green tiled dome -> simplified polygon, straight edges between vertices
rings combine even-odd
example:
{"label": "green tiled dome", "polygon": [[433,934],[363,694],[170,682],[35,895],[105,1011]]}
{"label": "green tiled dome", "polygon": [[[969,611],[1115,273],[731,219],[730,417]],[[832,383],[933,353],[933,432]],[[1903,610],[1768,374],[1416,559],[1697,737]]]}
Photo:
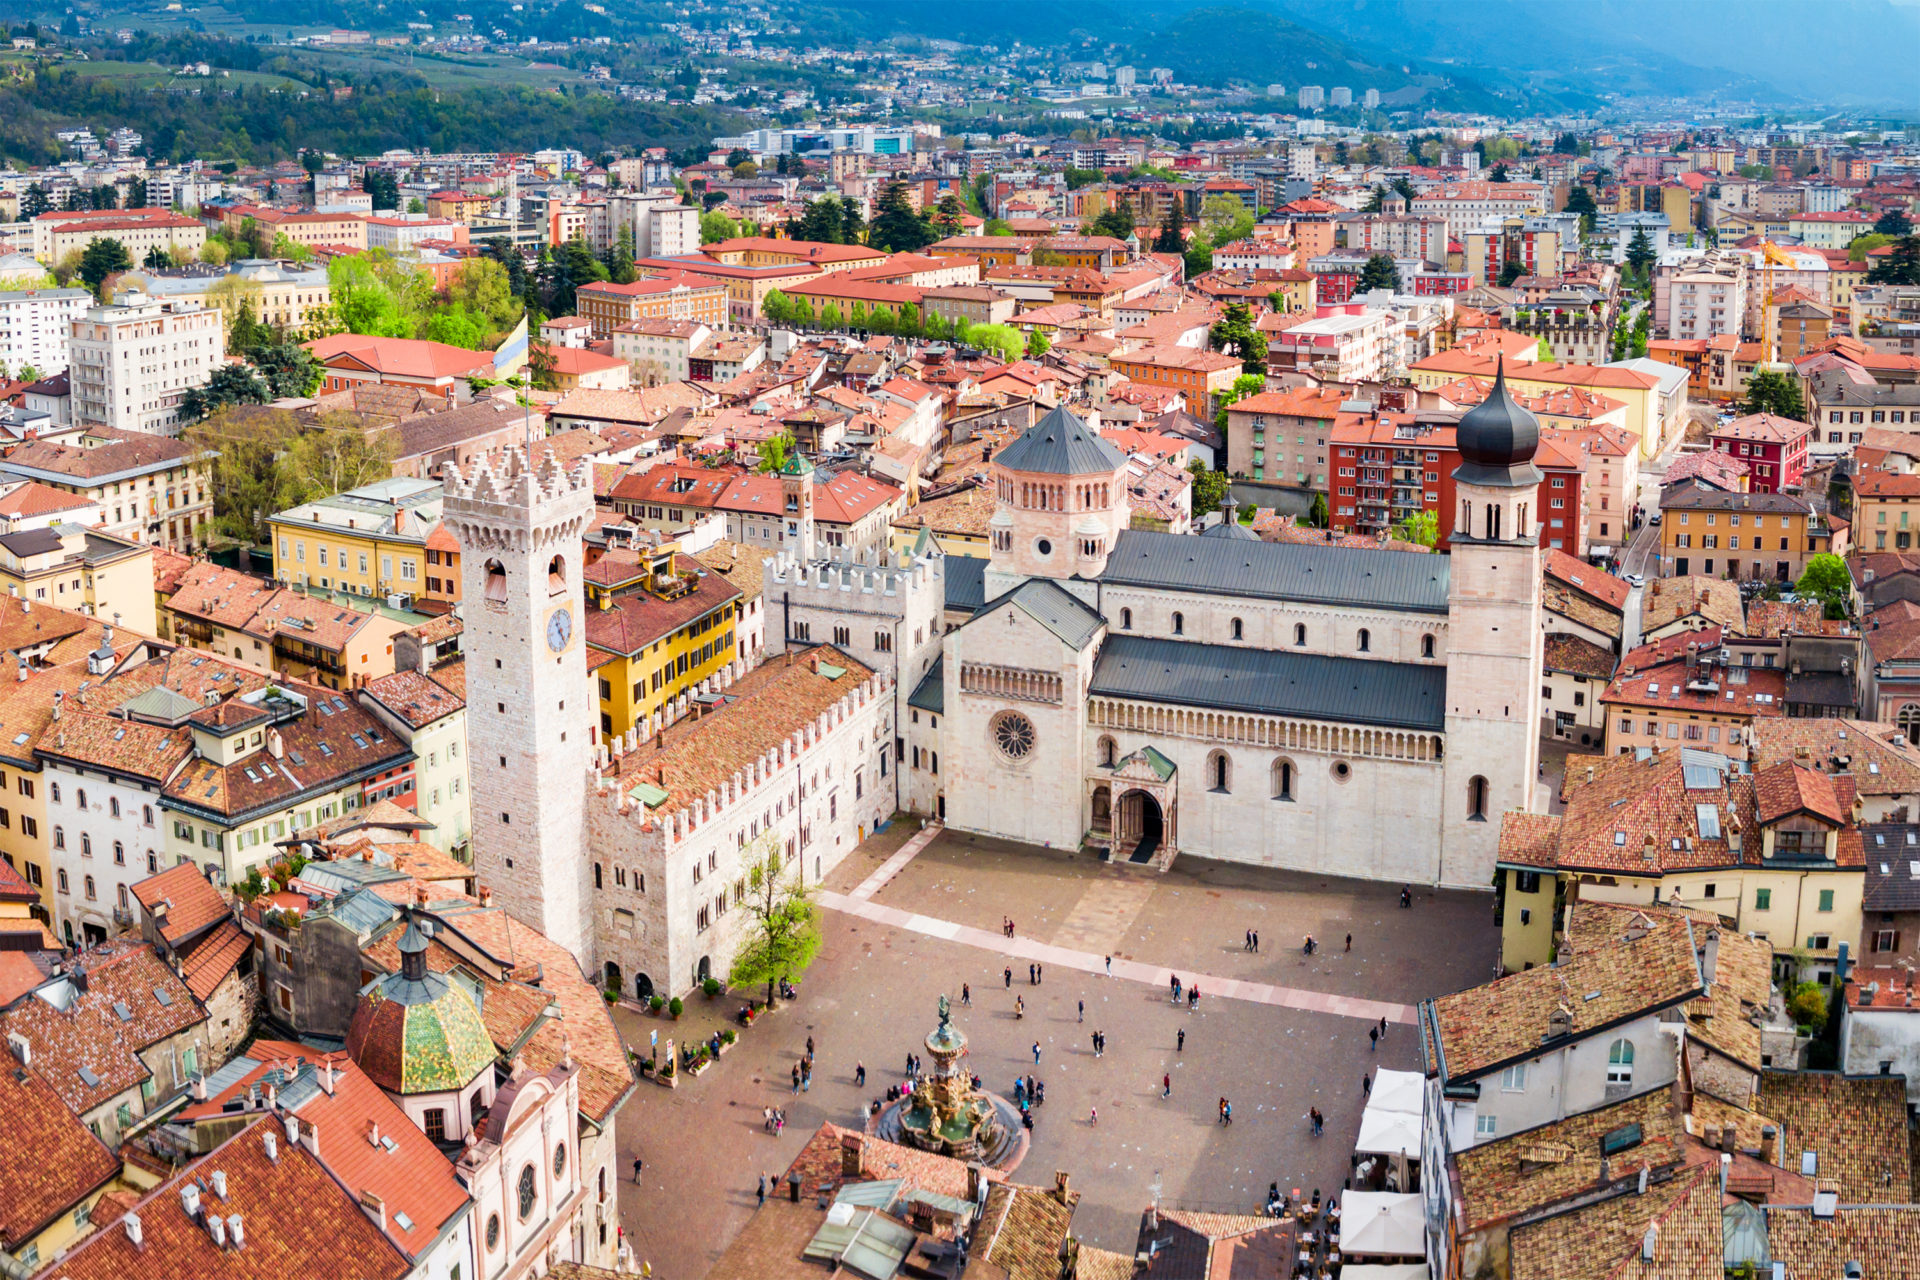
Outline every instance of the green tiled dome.
{"label": "green tiled dome", "polygon": [[347,1051],[374,1082],[389,1092],[402,1095],[459,1091],[495,1062],[495,1049],[476,1004],[462,987],[425,968],[424,957],[429,939],[418,922],[410,922],[400,944],[402,971],[377,980],[362,996],[348,1030]]}

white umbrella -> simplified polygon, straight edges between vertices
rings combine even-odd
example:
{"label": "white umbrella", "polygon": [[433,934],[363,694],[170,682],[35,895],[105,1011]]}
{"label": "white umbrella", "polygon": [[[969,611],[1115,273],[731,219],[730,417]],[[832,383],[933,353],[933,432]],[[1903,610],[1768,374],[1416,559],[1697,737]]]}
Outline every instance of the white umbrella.
{"label": "white umbrella", "polygon": [[1351,1256],[1419,1258],[1424,1255],[1424,1214],[1420,1195],[1411,1193],[1349,1191],[1342,1195],[1341,1246],[1343,1255]]}
{"label": "white umbrella", "polygon": [[1423,1114],[1424,1092],[1424,1079],[1420,1073],[1382,1069],[1376,1072],[1371,1093],[1367,1101],[1367,1109],[1410,1113],[1417,1116]]}

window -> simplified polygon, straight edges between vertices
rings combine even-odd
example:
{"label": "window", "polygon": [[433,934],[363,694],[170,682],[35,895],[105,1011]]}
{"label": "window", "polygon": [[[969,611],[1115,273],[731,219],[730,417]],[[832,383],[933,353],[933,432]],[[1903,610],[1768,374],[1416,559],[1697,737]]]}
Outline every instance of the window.
{"label": "window", "polygon": [[1516,892],[1526,893],[1530,894],[1539,892],[1541,884],[1541,874],[1537,871],[1521,871],[1516,873],[1513,882]]}
{"label": "window", "polygon": [[447,1138],[445,1116],[445,1111],[441,1108],[429,1108],[423,1114],[422,1121],[425,1134],[432,1141],[438,1143],[445,1142]]}
{"label": "window", "polygon": [[1243,620],[1237,617],[1230,620],[1230,634],[1232,639],[1238,641],[1244,638]]}
{"label": "window", "polygon": [[1132,617],[1130,608],[1122,608],[1120,611],[1120,626],[1122,630],[1132,630]]}
{"label": "window", "polygon": [[1295,799],[1293,792],[1295,777],[1295,767],[1290,760],[1281,759],[1275,761],[1272,768],[1272,795],[1275,800],[1291,801]]}
{"label": "window", "polygon": [[1477,1137],[1490,1137],[1497,1134],[1497,1118],[1492,1116],[1476,1116],[1475,1125],[1475,1132]]}
{"label": "window", "polygon": [[1898,932],[1893,930],[1880,930],[1875,932],[1873,948],[1874,952],[1890,952],[1898,949]]}
{"label": "window", "polygon": [[1357,650],[1364,653],[1370,651],[1370,633],[1368,629],[1363,628],[1358,631],[1356,641]]}
{"label": "window", "polygon": [[536,1203],[536,1170],[529,1162],[521,1171],[518,1182],[518,1216],[524,1221],[529,1217]]}
{"label": "window", "polygon": [[1296,647],[1304,647],[1307,643],[1307,633],[1305,625],[1301,623],[1296,623],[1294,629],[1294,643]]}
{"label": "window", "polygon": [[1486,778],[1476,775],[1468,782],[1468,821],[1487,822],[1487,812],[1489,784]]}
{"label": "window", "polygon": [[1771,905],[1771,888],[1758,888],[1755,892],[1754,909],[1760,911],[1769,910]]}
{"label": "window", "polygon": [[1608,1067],[1606,1079],[1608,1085],[1630,1086],[1632,1082],[1634,1054],[1634,1044],[1630,1041],[1623,1038],[1613,1042],[1609,1050]]}
{"label": "window", "polygon": [[1818,908],[1819,912],[1832,912],[1834,908],[1834,897],[1835,891],[1831,889],[1822,889],[1819,891]]}
{"label": "window", "polygon": [[567,1149],[563,1141],[556,1145],[553,1160],[553,1173],[556,1180],[561,1179],[566,1166]]}
{"label": "window", "polygon": [[1523,1063],[1505,1068],[1502,1073],[1501,1086],[1502,1092],[1523,1092],[1526,1087],[1527,1066]]}
{"label": "window", "polygon": [[1206,777],[1211,791],[1219,793],[1227,793],[1230,788],[1231,767],[1229,758],[1224,751],[1215,751],[1208,756]]}
{"label": "window", "polygon": [[1173,635],[1184,635],[1184,618],[1181,612],[1176,611],[1172,615],[1171,624]]}
{"label": "window", "polygon": [[1431,634],[1421,636],[1421,657],[1429,659],[1435,657],[1435,639]]}
{"label": "window", "polygon": [[1117,746],[1114,739],[1103,735],[1098,742],[1098,755],[1099,763],[1104,767],[1113,768],[1116,762]]}

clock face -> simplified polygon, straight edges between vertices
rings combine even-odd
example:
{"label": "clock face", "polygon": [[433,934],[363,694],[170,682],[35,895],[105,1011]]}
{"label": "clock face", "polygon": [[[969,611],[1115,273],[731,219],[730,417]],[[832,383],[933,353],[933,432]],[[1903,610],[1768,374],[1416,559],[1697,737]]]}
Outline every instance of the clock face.
{"label": "clock face", "polygon": [[551,615],[547,627],[547,641],[551,649],[557,653],[565,649],[570,639],[573,623],[570,610],[562,607]]}

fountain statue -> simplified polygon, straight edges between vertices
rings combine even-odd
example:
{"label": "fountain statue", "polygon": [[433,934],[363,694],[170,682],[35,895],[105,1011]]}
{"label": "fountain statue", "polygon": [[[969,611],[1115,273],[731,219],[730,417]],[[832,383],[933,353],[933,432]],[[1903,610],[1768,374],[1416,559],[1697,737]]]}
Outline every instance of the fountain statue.
{"label": "fountain statue", "polygon": [[1020,1132],[1017,1112],[1005,1101],[973,1087],[971,1073],[960,1063],[967,1050],[967,1036],[952,1024],[949,998],[942,994],[938,1003],[939,1023],[923,1040],[930,1061],[914,1084],[913,1092],[887,1108],[880,1118],[876,1136],[919,1149],[963,1160],[1000,1164],[1017,1150]]}

